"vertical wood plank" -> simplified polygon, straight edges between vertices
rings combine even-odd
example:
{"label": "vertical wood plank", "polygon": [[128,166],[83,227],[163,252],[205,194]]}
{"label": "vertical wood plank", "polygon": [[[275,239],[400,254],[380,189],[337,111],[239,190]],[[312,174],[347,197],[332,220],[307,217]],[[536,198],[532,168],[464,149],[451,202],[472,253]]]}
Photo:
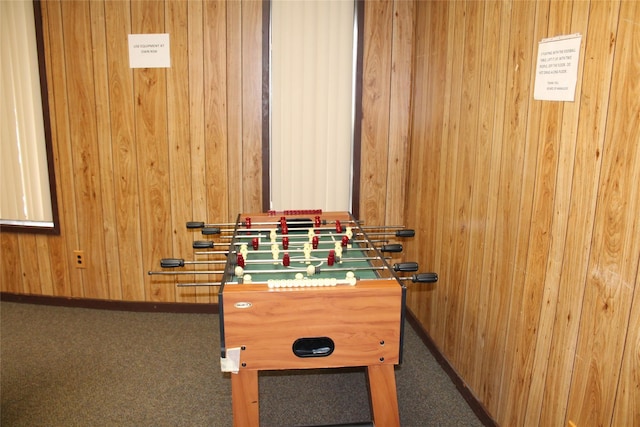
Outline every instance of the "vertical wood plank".
{"label": "vertical wood plank", "polygon": [[69,272],[69,255],[70,251],[67,246],[67,240],[64,235],[68,222],[68,218],[63,218],[61,214],[66,211],[65,202],[66,198],[61,178],[62,173],[58,169],[60,162],[58,151],[56,110],[53,106],[54,92],[52,75],[54,62],[51,55],[54,51],[50,35],[50,28],[51,20],[48,14],[48,5],[43,2],[39,4],[42,15],[42,31],[44,50],[44,56],[49,104],[49,122],[51,133],[54,164],[54,172],[56,176],[56,190],[59,216],[60,236],[42,236],[42,240],[46,240],[48,247],[48,256],[51,269],[51,275],[49,279],[42,278],[45,287],[51,291],[50,295],[71,295],[71,278]]}
{"label": "vertical wood plank", "polygon": [[[170,197],[167,190],[170,186],[169,175],[167,120],[167,70],[159,68],[140,68],[133,70],[135,103],[134,117],[138,167],[138,183],[140,194],[141,235],[143,268],[150,271],[162,257],[171,252],[171,225],[170,216],[171,212]],[[164,8],[158,6],[157,1],[131,1],[131,11],[132,33],[139,34],[163,33],[165,29],[164,20]],[[150,301],[174,301],[175,292],[167,290],[172,280],[145,276],[145,300]]]}
{"label": "vertical wood plank", "polygon": [[364,42],[363,58],[362,107],[363,111],[361,141],[360,190],[360,218],[371,224],[384,224],[385,207],[379,201],[385,197],[387,186],[387,147],[389,135],[389,107],[390,85],[390,69],[382,65],[389,63],[391,56],[391,43],[393,2],[370,1],[365,3]]}
{"label": "vertical wood plank", "polygon": [[469,259],[466,276],[470,286],[467,287],[465,303],[465,314],[462,327],[468,339],[461,341],[458,369],[464,378],[473,379],[474,362],[480,349],[479,342],[479,321],[481,310],[483,274],[482,261],[483,246],[486,238],[486,223],[480,218],[487,218],[490,182],[496,182],[495,172],[500,169],[492,166],[496,160],[492,158],[496,150],[492,149],[498,140],[493,137],[495,123],[496,111],[503,111],[496,92],[504,96],[504,90],[498,91],[497,70],[505,69],[506,51],[498,49],[499,54],[496,58],[493,54],[503,38],[499,37],[503,27],[499,22],[504,22],[503,11],[508,8],[501,2],[485,2],[483,21],[483,31],[481,36],[480,71],[480,85],[478,99],[479,107],[475,141],[476,151],[470,212],[469,251]]}
{"label": "vertical wood plank", "polygon": [[226,49],[227,75],[235,77],[227,79],[227,137],[228,145],[227,149],[228,177],[227,181],[228,197],[228,212],[225,220],[234,221],[239,212],[247,212],[243,207],[243,152],[242,138],[243,132],[242,109],[243,105],[242,88],[242,76],[243,72],[242,61],[243,55],[242,44],[242,16],[243,2],[228,2],[226,17]]}
{"label": "vertical wood plank", "polygon": [[390,123],[388,148],[388,163],[387,168],[389,172],[387,192],[385,199],[386,210],[385,219],[385,224],[405,224],[405,201],[407,197],[412,197],[412,192],[407,191],[408,176],[406,172],[408,168],[408,143],[410,122],[409,118],[410,112],[412,65],[414,30],[415,1],[393,1],[392,30],[392,48],[390,84]]}
{"label": "vertical wood plank", "polygon": [[142,251],[142,235],[140,209],[141,198],[138,183],[138,163],[134,116],[134,92],[133,73],[127,61],[121,59],[128,56],[128,45],[127,38],[121,35],[132,33],[131,22],[130,4],[127,0],[115,2],[105,2],[105,26],[107,34],[107,59],[109,74],[109,98],[112,142],[114,189],[119,255],[121,292],[123,300],[145,301],[145,294]]}
{"label": "vertical wood plank", "polygon": [[63,19],[60,1],[41,2],[44,12],[42,20],[46,19],[48,29],[46,39],[49,49],[47,68],[48,89],[50,99],[49,106],[54,112],[51,118],[53,151],[55,164],[57,192],[61,232],[65,242],[64,247],[65,251],[62,256],[69,272],[68,279],[64,285],[59,285],[60,295],[79,297],[83,295],[81,270],[75,268],[72,251],[79,247],[77,219],[76,215],[77,207],[75,188],[75,179],[73,171],[72,148],[70,138],[67,82],[66,77],[65,48],[63,33]]}
{"label": "vertical wood plank", "polygon": [[[501,423],[521,422],[525,411],[529,382],[526,373],[532,362],[533,354],[530,348],[535,345],[538,330],[530,325],[536,325],[538,319],[542,286],[550,241],[549,232],[554,200],[553,196],[558,160],[558,151],[562,110],[559,103],[532,102],[528,109],[526,133],[524,142],[523,161],[519,204],[514,205],[518,208],[518,222],[514,231],[516,236],[512,286],[506,325],[506,337],[505,348],[514,349],[505,353],[498,412],[502,415]],[[544,0],[536,3],[529,58],[534,59],[520,63],[529,72],[531,89],[535,81],[537,45],[538,41],[557,30],[549,20],[550,15],[558,15],[558,28],[570,21],[570,4],[557,2],[552,5]],[[569,5],[569,15],[565,10]]]}
{"label": "vertical wood plank", "polygon": [[[511,386],[503,393],[507,422],[536,423],[540,412],[539,397],[530,392],[536,385],[531,373],[535,365],[545,361],[534,357],[538,347],[548,348],[551,339],[553,315],[547,308],[553,305],[553,293],[557,291],[559,283],[559,270],[564,252],[570,196],[570,185],[573,172],[579,112],[579,103],[565,103],[557,105],[558,111],[551,112],[556,103],[544,104],[541,129],[545,130],[541,137],[541,149],[539,153],[531,237],[526,272],[525,288],[521,304],[522,316],[517,334],[518,341],[514,353],[519,355],[512,369]],[[580,32],[586,23],[587,3],[561,5],[555,2],[551,2],[548,36]],[[553,138],[549,134],[550,127],[557,127]],[[551,162],[556,162],[557,166],[550,170]],[[579,99],[580,87],[579,82],[576,91]],[[531,325],[539,325],[538,329]],[[553,140],[553,145],[548,145]]]}
{"label": "vertical wood plank", "polygon": [[258,212],[262,211],[262,105],[262,38],[268,36],[263,33],[262,22],[262,14],[263,2],[244,0],[242,4],[242,102],[242,108],[243,136],[242,140],[243,160],[243,206],[246,212]]}
{"label": "vertical wood plank", "polygon": [[[574,203],[585,203],[574,195],[580,192],[576,185],[580,186],[589,181],[589,177],[580,175],[580,152],[584,153],[577,137],[583,129],[593,128],[593,114],[584,114],[584,102],[563,103],[563,124],[559,148],[559,162],[554,205],[554,218],[549,234],[552,238],[548,256],[542,300],[540,302],[540,316],[537,329],[538,337],[534,348],[535,356],[528,375],[533,378],[547,377],[546,382],[556,382],[558,377],[569,376],[570,369],[566,364],[560,372],[548,373],[552,341],[556,332],[563,335],[567,332],[564,327],[558,330],[554,327],[559,294],[570,291],[574,295],[581,295],[584,279],[575,277],[568,282],[564,276],[565,269],[573,269],[573,265],[585,265],[578,259],[586,257],[587,252],[582,248],[569,249],[573,241],[584,239],[582,244],[587,241],[590,234],[590,228],[579,231],[580,237],[571,231]],[[529,394],[524,422],[536,424],[541,422],[544,381],[530,381]],[[589,11],[589,2],[575,2],[572,8],[571,28],[552,31],[554,24],[550,24],[549,35],[556,34],[560,31],[564,33],[576,33],[587,34]],[[585,48],[586,39],[583,40],[580,56],[580,65],[576,91],[576,99],[585,98],[582,94],[585,88],[589,97],[592,88],[582,84],[592,70],[587,70],[581,66],[589,55]],[[566,400],[566,388],[554,385],[549,387],[547,392],[556,408],[564,407]],[[581,216],[592,218],[593,209],[586,204],[579,208]],[[542,423],[564,418],[564,409],[561,413],[554,413]],[[580,304],[581,298],[568,296],[564,303],[569,304]],[[575,340],[575,335],[571,338],[562,338],[562,347]],[[600,169],[592,164],[588,173],[593,174]],[[598,136],[594,141],[602,140]]]}
{"label": "vertical wood plank", "polygon": [[621,2],[611,92],[612,96],[620,101],[609,105],[602,164],[602,174],[599,187],[594,228],[579,336],[577,344],[571,389],[568,402],[567,417],[580,425],[592,424],[607,425],[611,422],[619,382],[626,335],[612,332],[627,330],[640,256],[640,216],[636,213],[640,189],[637,178],[640,174],[640,129],[635,121],[624,118],[640,117],[640,24],[640,8],[636,2]]}
{"label": "vertical wood plank", "polygon": [[[534,103],[528,106],[524,143],[519,202],[513,205],[519,214],[514,232],[515,238],[514,257],[510,280],[512,284],[506,323],[505,348],[516,350],[506,352],[503,364],[500,399],[498,412],[505,417],[522,415],[526,406],[527,380],[520,377],[533,358],[527,348],[535,343],[537,329],[529,325],[536,323],[539,315],[539,304],[549,244],[549,230],[554,200],[553,196],[558,158],[557,154],[562,116],[562,110],[557,103]],[[530,91],[534,85],[537,42],[547,35],[550,3],[544,1],[536,2],[535,20],[530,39],[532,48],[527,56],[533,60],[520,63],[530,74]],[[513,390],[517,408],[510,407],[507,390]],[[566,5],[556,1],[560,9]]]}
{"label": "vertical wood plank", "polygon": [[118,251],[110,250],[118,247],[117,218],[115,203],[112,145],[111,134],[111,122],[109,106],[109,81],[107,56],[104,2],[90,2],[91,28],[91,41],[93,48],[93,70],[95,86],[96,107],[96,126],[100,172],[100,178],[103,200],[102,212],[103,216],[103,224],[95,224],[101,227],[104,234],[106,278],[108,285],[109,298],[117,300],[122,299],[122,287],[120,283],[120,267]]}
{"label": "vertical wood plank", "polygon": [[623,359],[620,375],[620,380],[616,396],[613,419],[610,425],[617,426],[633,426],[640,425],[640,267],[639,265],[634,288],[634,293],[631,313],[627,330],[627,334]]}
{"label": "vertical wood plank", "polygon": [[605,32],[613,34],[617,25],[619,4],[611,2],[593,2],[589,16],[588,32],[583,42],[586,48],[581,100],[580,121],[577,138],[582,143],[577,146],[567,232],[569,237],[566,245],[555,311],[552,341],[548,353],[542,348],[537,349],[541,367],[534,367],[535,372],[546,373],[545,383],[535,384],[532,393],[542,398],[541,423],[564,418],[567,404],[584,291],[584,287],[595,213],[597,189],[601,165],[607,111],[609,85],[612,69],[614,51],[610,44],[610,40],[599,35]]}
{"label": "vertical wood plank", "polygon": [[21,283],[22,281],[22,291],[25,293],[35,295],[40,295],[42,291],[40,284],[38,269],[39,269],[36,241],[35,235],[31,234],[19,235],[18,242],[20,257],[20,269],[22,272]]}
{"label": "vertical wood plank", "polygon": [[499,180],[502,184],[499,188],[497,196],[496,225],[491,252],[491,269],[494,273],[487,289],[491,303],[486,307],[486,330],[490,331],[486,337],[481,366],[481,398],[492,413],[496,413],[499,396],[501,374],[496,375],[495,366],[505,368],[503,364],[505,349],[509,304],[513,287],[502,285],[506,283],[513,284],[514,268],[518,236],[517,235],[523,169],[526,146],[526,132],[530,70],[533,28],[535,20],[535,2],[517,2],[512,5],[511,24],[508,50],[510,58],[508,65],[506,107],[503,125],[503,142],[501,146],[501,167]]}
{"label": "vertical wood plank", "polygon": [[18,293],[25,293],[22,284],[22,279],[21,272],[15,266],[20,265],[21,259],[19,244],[17,234],[2,232],[0,235],[0,266],[2,267],[0,270],[1,289],[3,292]]}
{"label": "vertical wood plank", "polygon": [[[188,22],[188,2],[170,0],[165,3],[165,20],[166,30],[170,35],[170,41],[172,56],[172,66],[167,72],[167,112],[168,120],[167,127],[169,150],[169,174],[171,205],[171,218],[172,254],[190,254],[192,250],[192,239],[185,227],[185,222],[191,220],[192,192],[191,174],[185,172],[191,170],[191,146],[189,136],[189,127],[184,124],[189,122],[189,97]],[[177,288],[171,284],[167,284],[167,292],[175,291],[175,298],[177,302],[195,302],[195,296],[191,288]],[[177,277],[176,282],[194,282],[194,276]]]}
{"label": "vertical wood plank", "polygon": [[461,79],[455,115],[459,117],[457,136],[457,148],[453,194],[453,209],[450,226],[451,258],[447,275],[449,279],[448,291],[450,295],[451,308],[447,314],[447,329],[444,346],[445,351],[451,355],[451,360],[458,366],[463,355],[460,350],[462,341],[467,338],[463,328],[468,287],[467,273],[469,258],[469,243],[471,228],[471,220],[472,188],[476,162],[477,148],[475,140],[479,109],[478,96],[480,86],[480,55],[482,40],[484,4],[479,2],[465,2],[463,10],[464,36],[459,57],[464,58],[461,67]]}
{"label": "vertical wood plank", "polygon": [[[226,37],[227,33],[226,12],[227,2],[204,2],[205,21],[204,32],[204,105],[205,131],[204,138],[206,162],[207,217],[210,222],[219,222],[227,220],[229,207],[228,200],[229,194],[228,183],[230,166],[227,162],[228,148],[227,123],[228,119],[227,106],[227,44]],[[209,277],[210,281],[220,281],[222,277]]]}
{"label": "vertical wood plank", "polygon": [[204,76],[206,76],[204,84],[205,130],[205,153],[207,160],[207,184],[208,216],[211,222],[219,222],[226,219],[228,213],[227,166],[227,121],[226,102],[227,96],[226,73],[226,9],[225,2],[204,2],[205,22],[207,24],[204,28]]}
{"label": "vertical wood plank", "polygon": [[35,239],[37,258],[37,267],[39,288],[42,295],[54,295],[54,285],[53,278],[58,276],[52,267],[50,254],[52,251],[48,242],[54,242],[54,239],[48,239],[47,236],[41,235],[35,235]]}
{"label": "vertical wood plank", "polygon": [[[188,37],[189,53],[188,57],[189,77],[189,133],[191,157],[191,168],[190,172],[192,205],[191,210],[192,220],[205,221],[209,219],[207,208],[207,165],[205,138],[205,120],[204,103],[205,95],[204,48],[205,40],[203,36],[205,19],[202,1],[191,1],[187,3],[188,9]],[[196,302],[210,302],[210,291],[205,288],[195,288],[188,290],[194,295]],[[192,241],[201,239],[200,233],[194,230],[188,233]],[[207,265],[197,265],[195,269],[206,269]]]}
{"label": "vertical wood plank", "polygon": [[[436,34],[447,34],[439,28],[430,26],[432,17],[439,14],[439,8],[429,2],[415,2],[415,28],[433,28],[434,31],[425,32],[415,31],[413,75],[421,78],[412,78],[411,116],[420,118],[411,122],[410,134],[413,141],[420,141],[410,145],[409,167],[407,175],[407,186],[411,194],[406,200],[406,221],[416,232],[416,237],[407,243],[407,259],[423,259],[422,265],[425,269],[425,263],[430,263],[426,270],[433,271],[435,254],[435,246],[433,239],[435,232],[435,216],[431,213],[436,207],[433,201],[426,199],[435,192],[430,191],[437,182],[439,162],[429,162],[428,158],[439,150],[439,145],[429,134],[431,126],[436,126],[441,122],[430,115],[433,111],[431,98],[420,94],[433,93],[435,97],[440,86],[432,83],[432,77],[438,73],[434,70],[442,61],[437,60],[436,54],[442,51],[431,47]],[[421,286],[409,286],[407,293],[407,304],[411,311],[428,326],[430,317],[428,311],[431,305],[433,291],[431,287]],[[437,25],[442,19],[434,20],[433,25]]]}
{"label": "vertical wood plank", "polygon": [[[205,130],[204,125],[204,39],[204,20],[203,3],[199,1],[187,2],[188,9],[189,79],[189,133],[191,153],[192,208],[192,220],[203,221],[208,220],[207,209],[206,172],[207,168],[204,139]],[[198,236],[194,235],[196,241]]]}
{"label": "vertical wood plank", "polygon": [[[498,228],[502,226],[497,219],[498,199],[501,183],[500,178],[503,158],[502,154],[503,136],[506,131],[504,124],[507,111],[504,107],[507,103],[510,85],[507,76],[512,55],[509,48],[510,40],[511,25],[501,25],[498,45],[499,59],[494,82],[496,99],[494,126],[491,136],[492,140],[491,156],[487,194],[487,202],[485,226],[485,238],[482,243],[480,285],[481,292],[478,310],[478,332],[475,338],[476,349],[480,357],[476,357],[473,363],[472,377],[470,382],[476,391],[484,395],[485,390],[483,384],[483,356],[487,342],[492,342],[492,327],[491,323],[495,292],[492,283],[496,281],[497,273],[493,264],[495,251],[495,235]],[[512,21],[512,3],[502,4],[500,20],[503,23]]]}
{"label": "vertical wood plank", "polygon": [[[444,104],[447,57],[448,38],[453,37],[447,32],[451,4],[447,2],[437,2],[433,3],[417,2],[419,12],[418,19],[422,19],[422,25],[418,21],[415,28],[432,28],[434,31],[417,39],[416,44],[423,40],[422,47],[415,55],[417,63],[424,74],[415,74],[421,77],[413,79],[416,89],[423,87],[422,91],[416,91],[413,100],[416,119],[412,120],[412,130],[414,142],[412,146],[412,162],[410,176],[418,181],[412,188],[419,189],[415,207],[410,210],[416,214],[417,241],[427,241],[428,244],[420,245],[417,259],[426,260],[430,271],[439,271],[438,256],[440,248],[437,241],[437,230],[440,208],[438,190],[442,166],[440,160],[443,148],[441,137],[443,130]],[[435,333],[432,327],[438,319],[437,306],[437,297],[441,290],[437,287],[429,288],[422,287],[412,290],[419,299],[418,312],[430,332]],[[419,86],[424,81],[424,86]]]}
{"label": "vertical wood plank", "polygon": [[63,34],[66,51],[75,53],[71,55],[65,55],[66,70],[74,70],[66,73],[67,92],[71,102],[67,103],[70,142],[72,150],[73,187],[75,191],[77,206],[83,207],[75,212],[78,229],[78,245],[75,249],[84,250],[86,269],[82,270],[83,278],[83,297],[109,299],[109,293],[105,263],[105,238],[103,232],[96,232],[96,227],[101,230],[104,223],[102,209],[102,191],[100,177],[100,162],[97,144],[96,105],[93,69],[93,53],[91,43],[91,25],[89,3],[83,2],[61,2],[62,17],[67,24],[63,26]]}
{"label": "vertical wood plank", "polygon": [[[452,182],[455,177],[451,171],[455,161],[456,147],[449,139],[452,125],[456,131],[456,126],[451,123],[451,116],[452,100],[457,101],[455,94],[458,88],[454,86],[454,80],[459,83],[460,74],[453,75],[456,69],[454,65],[456,55],[452,53],[459,47],[461,34],[460,33],[462,2],[454,2],[450,5],[446,30],[449,35],[445,43],[441,42],[442,49],[446,49],[443,66],[447,77],[442,83],[444,87],[441,100],[442,104],[442,116],[438,117],[442,121],[441,135],[434,135],[436,141],[440,142],[441,147],[440,156],[438,160],[442,164],[437,179],[437,206],[434,237],[437,250],[435,254],[435,267],[440,273],[439,286],[434,294],[434,304],[432,308],[434,327],[433,335],[436,341],[441,343],[441,348],[445,346],[445,341],[447,314],[449,307],[449,278],[447,269],[447,263],[450,258],[449,228],[452,208],[451,195]],[[461,63],[460,58],[457,63]]]}

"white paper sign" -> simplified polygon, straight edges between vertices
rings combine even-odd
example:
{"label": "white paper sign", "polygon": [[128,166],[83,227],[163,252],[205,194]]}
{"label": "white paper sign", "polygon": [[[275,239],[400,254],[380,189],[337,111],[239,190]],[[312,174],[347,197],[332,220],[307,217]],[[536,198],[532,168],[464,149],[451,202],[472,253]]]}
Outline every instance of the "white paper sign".
{"label": "white paper sign", "polygon": [[128,34],[130,68],[170,68],[170,53],[169,34]]}
{"label": "white paper sign", "polygon": [[574,34],[545,39],[539,41],[534,92],[534,99],[538,100],[561,101],[574,101],[581,39],[581,34]]}

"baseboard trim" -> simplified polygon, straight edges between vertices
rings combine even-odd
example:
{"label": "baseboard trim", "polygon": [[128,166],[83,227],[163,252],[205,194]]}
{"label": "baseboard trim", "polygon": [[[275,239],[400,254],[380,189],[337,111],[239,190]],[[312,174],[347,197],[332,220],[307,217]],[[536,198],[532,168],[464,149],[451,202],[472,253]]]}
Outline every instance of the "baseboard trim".
{"label": "baseboard trim", "polygon": [[484,426],[493,427],[499,427],[498,423],[493,419],[486,408],[467,386],[464,381],[443,354],[425,329],[411,310],[406,308],[406,319],[429,350],[442,368],[450,378],[462,396]]}
{"label": "baseboard trim", "polygon": [[122,311],[147,312],[184,313],[195,313],[218,314],[218,303],[184,303],[162,302],[137,302],[108,300],[37,295],[31,295],[0,292],[0,301],[48,305],[55,306],[109,310]]}

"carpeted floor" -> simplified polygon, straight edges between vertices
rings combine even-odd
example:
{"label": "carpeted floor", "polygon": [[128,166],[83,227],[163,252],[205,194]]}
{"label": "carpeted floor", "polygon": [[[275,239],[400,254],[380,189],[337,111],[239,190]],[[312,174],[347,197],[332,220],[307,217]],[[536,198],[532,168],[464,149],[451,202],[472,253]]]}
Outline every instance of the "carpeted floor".
{"label": "carpeted floor", "polygon": [[[2,302],[0,306],[0,325],[1,365],[0,376],[1,426],[198,426],[223,427],[232,425],[230,382],[228,375],[220,372],[219,357],[218,315],[208,314],[139,313]],[[271,427],[369,422],[370,414],[364,369],[346,370],[292,371],[261,373],[259,378],[261,425]],[[437,426],[482,426],[478,419],[408,323],[405,328],[404,363],[395,370],[401,422],[406,427]]]}

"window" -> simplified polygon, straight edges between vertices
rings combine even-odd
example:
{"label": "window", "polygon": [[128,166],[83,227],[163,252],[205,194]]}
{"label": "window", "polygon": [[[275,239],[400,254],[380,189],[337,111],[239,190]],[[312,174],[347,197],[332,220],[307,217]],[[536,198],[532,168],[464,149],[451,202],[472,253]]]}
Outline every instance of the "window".
{"label": "window", "polygon": [[18,1],[0,1],[0,54],[1,58],[0,99],[0,148],[2,155],[0,159],[0,226],[2,230],[39,232],[55,234],[59,233],[50,131],[48,119],[47,93],[43,54],[43,45],[40,6],[39,1],[22,0]]}
{"label": "window", "polygon": [[359,1],[333,1],[311,0],[303,2],[272,0],[270,4],[270,81],[269,106],[270,128],[269,136],[270,208],[276,210],[297,209],[320,209],[332,211],[352,211],[355,201],[354,192],[358,177],[354,166],[358,161],[355,147],[359,142],[356,115],[360,104],[355,101],[359,98],[357,77],[358,39],[358,15],[363,12]]}

